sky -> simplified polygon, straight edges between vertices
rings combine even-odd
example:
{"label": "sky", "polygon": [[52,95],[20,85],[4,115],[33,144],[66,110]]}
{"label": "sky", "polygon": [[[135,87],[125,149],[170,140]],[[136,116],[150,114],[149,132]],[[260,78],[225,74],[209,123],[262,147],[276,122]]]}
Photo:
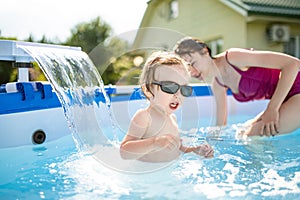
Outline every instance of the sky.
{"label": "sky", "polygon": [[43,35],[52,41],[65,41],[71,34],[71,29],[75,27],[78,24],[84,22],[89,22],[99,16],[104,21],[112,27],[114,36],[133,30],[138,29],[147,6],[148,0],[0,0],[0,35],[3,37],[16,37],[20,40],[27,39],[31,33],[35,40],[41,39]]}

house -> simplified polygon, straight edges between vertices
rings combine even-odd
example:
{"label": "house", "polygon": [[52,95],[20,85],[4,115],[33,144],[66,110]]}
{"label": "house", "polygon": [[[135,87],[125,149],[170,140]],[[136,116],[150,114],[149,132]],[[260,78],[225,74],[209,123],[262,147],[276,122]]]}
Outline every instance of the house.
{"label": "house", "polygon": [[228,48],[233,47],[251,48],[263,50],[270,50],[284,52],[300,58],[300,0],[150,0],[144,15],[134,43],[134,48],[159,48],[171,50],[175,44],[177,40],[185,36],[194,36],[208,43],[212,49],[214,55]]}

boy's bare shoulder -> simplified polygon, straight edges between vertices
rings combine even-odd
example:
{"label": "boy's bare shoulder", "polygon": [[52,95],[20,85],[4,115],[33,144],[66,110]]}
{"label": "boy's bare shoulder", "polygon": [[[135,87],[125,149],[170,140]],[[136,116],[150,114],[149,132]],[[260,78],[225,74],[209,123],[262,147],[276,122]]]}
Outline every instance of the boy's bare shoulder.
{"label": "boy's bare shoulder", "polygon": [[148,108],[145,108],[137,110],[134,116],[135,117],[146,117],[150,114],[149,113],[147,109]]}
{"label": "boy's bare shoulder", "polygon": [[151,120],[150,115],[147,109],[146,108],[144,109],[139,109],[135,114],[132,119],[132,121],[136,121],[134,122],[140,125],[144,126],[148,125],[150,118]]}

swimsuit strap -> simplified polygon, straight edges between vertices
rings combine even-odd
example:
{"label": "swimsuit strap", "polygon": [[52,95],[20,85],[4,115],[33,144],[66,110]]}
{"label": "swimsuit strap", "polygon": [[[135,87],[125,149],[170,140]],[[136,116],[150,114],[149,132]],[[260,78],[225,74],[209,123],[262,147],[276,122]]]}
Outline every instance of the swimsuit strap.
{"label": "swimsuit strap", "polygon": [[[240,74],[242,75],[244,72],[244,71],[234,65],[229,62],[228,57],[228,53],[230,52],[226,51],[225,54],[225,59],[228,64]],[[216,82],[221,86],[226,88],[230,88],[224,84],[221,83],[217,77],[215,77]]]}
{"label": "swimsuit strap", "polygon": [[221,86],[225,88],[228,88],[228,86],[226,86],[226,85],[221,83],[217,77],[215,77],[216,82]]}
{"label": "swimsuit strap", "polygon": [[[226,51],[225,56],[226,62],[232,67],[240,73],[240,69],[239,69],[233,65],[228,61],[228,51]],[[225,88],[228,88],[228,86],[225,86],[227,85],[221,83],[217,77],[215,77],[216,82],[221,86]]]}
{"label": "swimsuit strap", "polygon": [[225,56],[226,62],[237,71],[241,74],[243,71],[239,68],[230,63],[228,59],[228,53],[230,52],[226,51]]}

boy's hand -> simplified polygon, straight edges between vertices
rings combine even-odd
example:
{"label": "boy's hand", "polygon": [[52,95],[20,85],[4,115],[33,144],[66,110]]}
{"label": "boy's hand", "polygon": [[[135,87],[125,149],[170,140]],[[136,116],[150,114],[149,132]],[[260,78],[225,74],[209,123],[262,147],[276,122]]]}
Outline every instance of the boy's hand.
{"label": "boy's hand", "polygon": [[165,148],[171,151],[172,150],[175,148],[175,149],[179,149],[180,145],[180,141],[174,136],[170,134],[166,134],[168,135],[164,135],[156,137],[154,142],[156,146],[163,148]]}
{"label": "boy's hand", "polygon": [[201,145],[197,147],[194,147],[196,148],[192,151],[198,155],[203,156],[206,158],[212,158],[214,155],[214,151],[212,147],[208,144],[205,144]]}

